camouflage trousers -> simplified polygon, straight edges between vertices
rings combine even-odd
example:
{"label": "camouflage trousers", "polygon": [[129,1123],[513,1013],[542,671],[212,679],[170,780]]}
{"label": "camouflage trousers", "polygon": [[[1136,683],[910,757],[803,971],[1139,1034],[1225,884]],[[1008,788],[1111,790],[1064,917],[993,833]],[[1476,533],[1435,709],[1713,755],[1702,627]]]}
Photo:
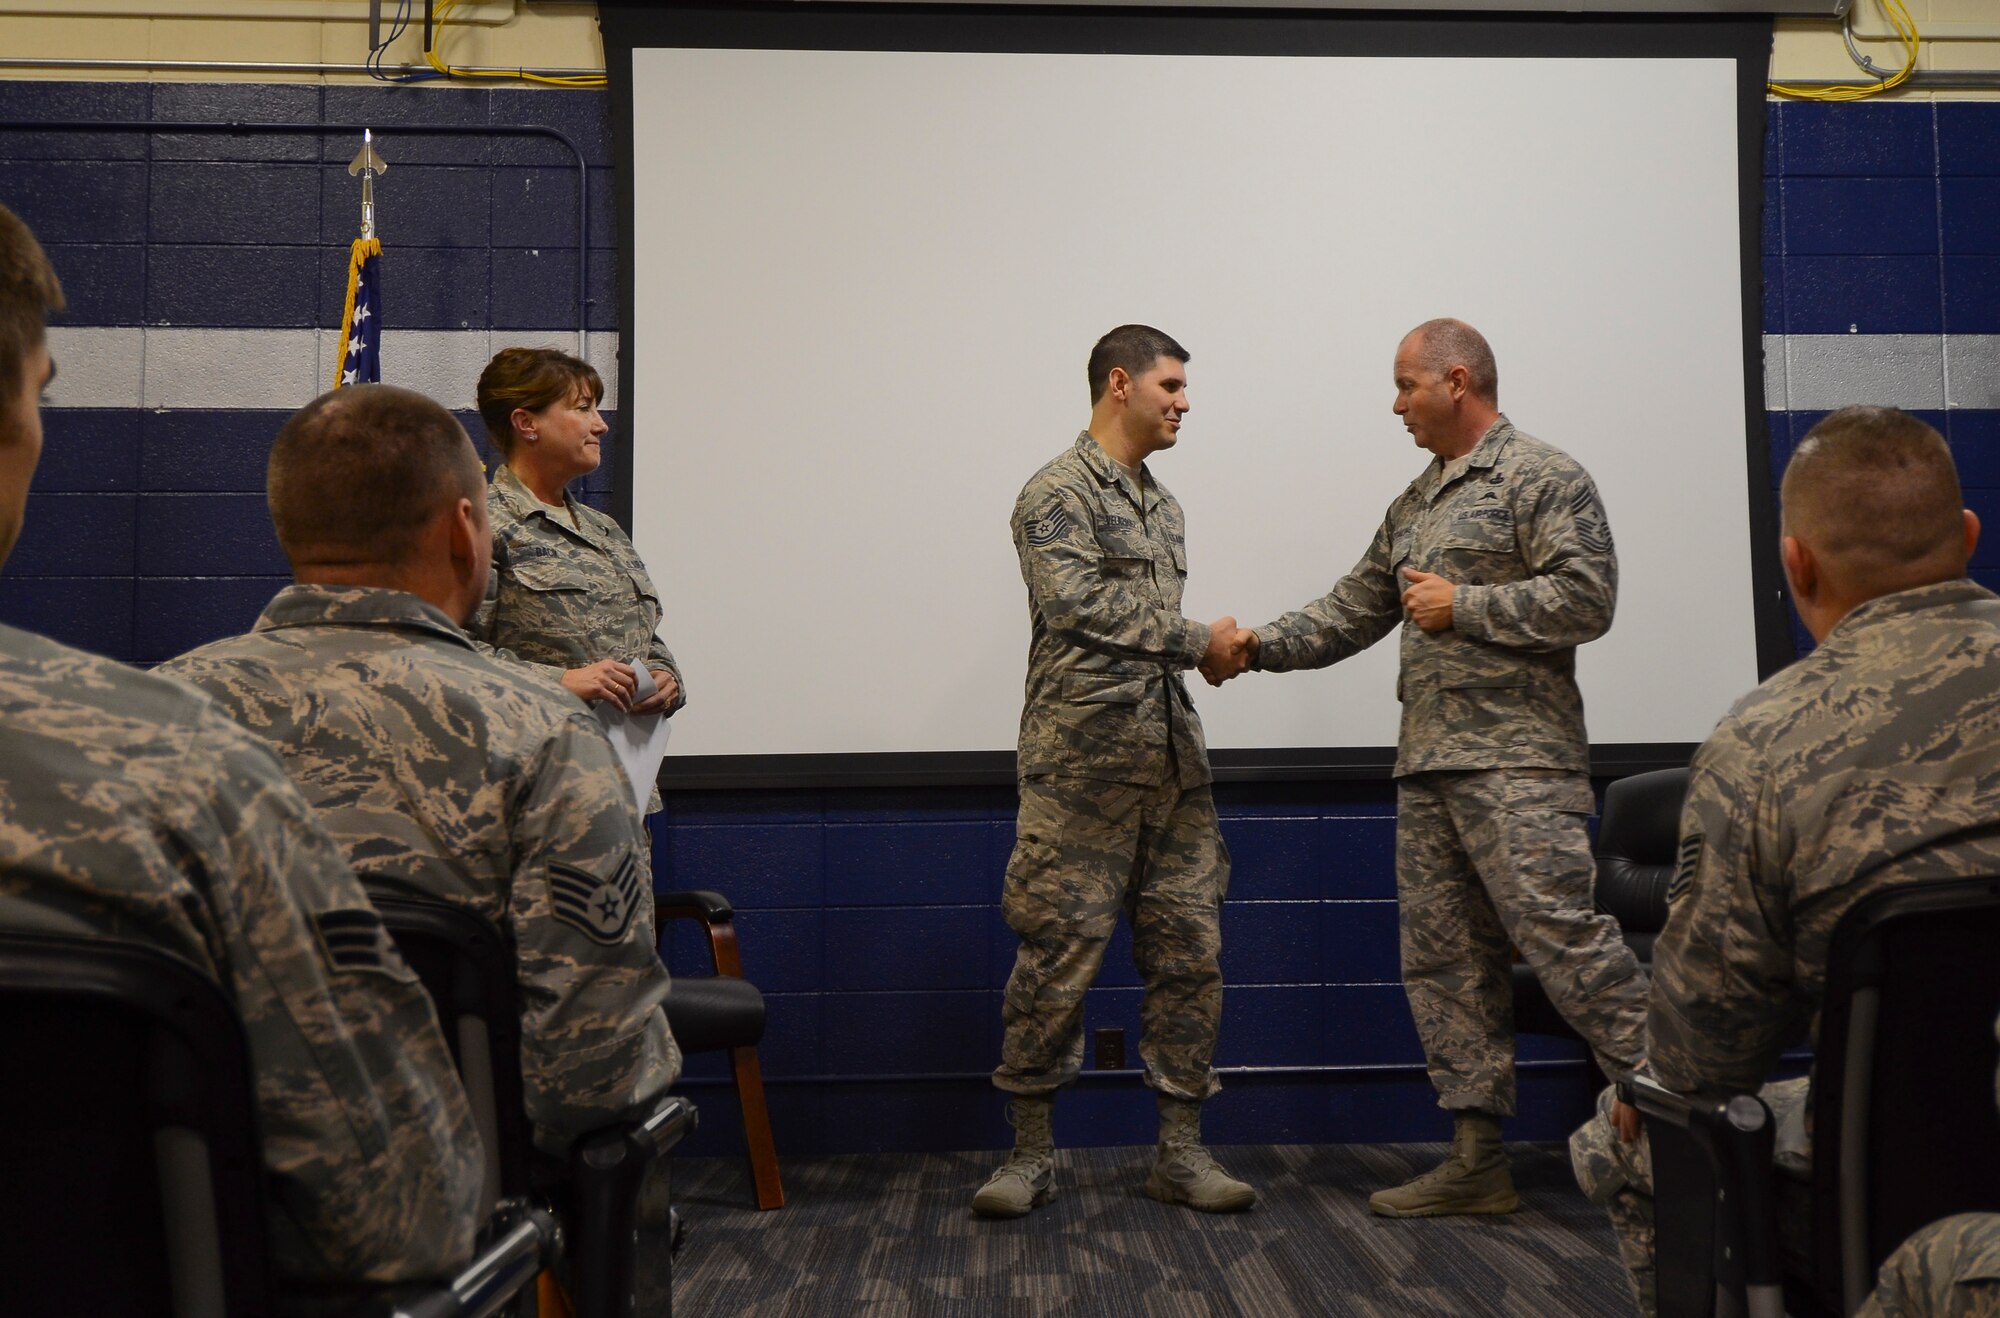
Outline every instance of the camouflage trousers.
{"label": "camouflage trousers", "polygon": [[1510,943],[1536,974],[1553,1004],[1594,1050],[1608,1075],[1630,1071],[1643,1058],[1648,980],[1613,918],[1593,910],[1594,863],[1585,824],[1595,805],[1586,776],[1557,770],[1509,769],[1415,774],[1398,779],[1396,866],[1403,979],[1440,1107],[1512,1115],[1516,1107]]}
{"label": "camouflage trousers", "polygon": [[1952,1216],[1923,1228],[1902,1244],[1881,1266],[1876,1289],[1856,1313],[1856,1318],[2000,1318],[2000,1214],[1983,1213]]}
{"label": "camouflage trousers", "polygon": [[[1657,1311],[1657,1276],[1655,1264],[1654,1187],[1650,1141],[1643,1132],[1638,1140],[1626,1144],[1611,1123],[1610,1112],[1617,1093],[1613,1086],[1600,1093],[1597,1113],[1573,1134],[1570,1141],[1573,1172],[1585,1195],[1608,1212],[1641,1316],[1651,1318]],[[1758,1093],[1772,1111],[1775,1126],[1774,1162],[1802,1174],[1811,1166],[1806,1118],[1808,1083],[1804,1077],[1767,1084]],[[1779,1204],[1781,1245],[1796,1255],[1805,1252],[1811,1207],[1802,1194],[1781,1194]]]}
{"label": "camouflage trousers", "polygon": [[1130,922],[1135,963],[1144,985],[1140,1050],[1149,1086],[1170,1097],[1199,1101],[1220,1088],[1211,1066],[1221,1012],[1219,915],[1231,868],[1208,786],[1183,790],[1177,783],[1149,786],[1038,776],[1021,781],[1017,840],[1006,874],[1001,910],[1021,942],[1004,995],[1002,1060],[992,1079],[1000,1089],[1026,1094],[1048,1094],[1077,1078],[1083,1059],[1083,1005],[1122,911]]}

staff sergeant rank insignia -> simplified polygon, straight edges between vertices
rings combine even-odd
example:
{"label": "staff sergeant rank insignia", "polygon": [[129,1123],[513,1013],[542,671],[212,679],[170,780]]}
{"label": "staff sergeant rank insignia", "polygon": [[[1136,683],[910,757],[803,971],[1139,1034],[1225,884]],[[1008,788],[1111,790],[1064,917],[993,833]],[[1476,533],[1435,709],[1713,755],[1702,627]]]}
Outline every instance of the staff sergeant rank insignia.
{"label": "staff sergeant rank insignia", "polygon": [[1049,505],[1039,516],[1028,521],[1025,528],[1025,537],[1028,544],[1038,547],[1045,546],[1066,535],[1071,527],[1066,511],[1060,503]]}
{"label": "staff sergeant rank insignia", "polygon": [[597,943],[611,945],[621,942],[636,912],[643,893],[636,856],[629,852],[610,879],[601,879],[581,869],[555,861],[548,866],[554,917],[575,927]]}

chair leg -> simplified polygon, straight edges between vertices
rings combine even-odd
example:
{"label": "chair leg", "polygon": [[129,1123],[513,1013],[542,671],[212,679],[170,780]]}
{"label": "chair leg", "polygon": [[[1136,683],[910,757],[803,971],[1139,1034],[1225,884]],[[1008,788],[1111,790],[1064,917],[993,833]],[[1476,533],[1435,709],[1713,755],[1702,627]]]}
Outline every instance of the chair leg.
{"label": "chair leg", "polygon": [[743,1127],[756,1190],[757,1205],[761,1211],[783,1207],[785,1199],[771,1128],[757,1053],[754,1045],[731,1049],[734,1079],[741,1110]]}

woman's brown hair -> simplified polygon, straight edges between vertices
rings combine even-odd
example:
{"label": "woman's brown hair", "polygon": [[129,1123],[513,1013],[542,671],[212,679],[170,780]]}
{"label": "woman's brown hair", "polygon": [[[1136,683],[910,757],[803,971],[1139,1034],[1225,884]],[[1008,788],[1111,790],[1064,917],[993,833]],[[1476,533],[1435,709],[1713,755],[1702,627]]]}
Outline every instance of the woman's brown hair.
{"label": "woman's brown hair", "polygon": [[515,437],[511,417],[517,408],[535,412],[569,399],[584,388],[600,405],[604,396],[602,376],[588,363],[558,350],[542,348],[509,347],[496,354],[483,371],[477,385],[477,407],[493,447],[505,458],[511,456]]}

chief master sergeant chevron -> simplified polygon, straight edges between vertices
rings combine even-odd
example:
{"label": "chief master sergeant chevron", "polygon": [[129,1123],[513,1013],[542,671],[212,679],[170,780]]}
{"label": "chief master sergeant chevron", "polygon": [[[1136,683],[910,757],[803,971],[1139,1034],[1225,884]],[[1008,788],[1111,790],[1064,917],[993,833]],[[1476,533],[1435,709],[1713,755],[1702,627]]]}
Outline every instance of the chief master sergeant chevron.
{"label": "chief master sergeant chevron", "polygon": [[1404,983],[1440,1105],[1456,1114],[1453,1152],[1441,1167],[1371,1197],[1370,1210],[1387,1217],[1509,1212],[1519,1205],[1498,1130],[1516,1104],[1508,943],[1515,945],[1559,1009],[1614,1075],[1631,1070],[1642,1058],[1647,981],[1613,919],[1592,911],[1593,860],[1584,824],[1593,808],[1574,649],[1610,628],[1616,596],[1617,564],[1608,522],[1592,479],[1570,456],[1514,427],[1497,406],[1497,366],[1485,338],[1463,321],[1429,320],[1404,337],[1395,357],[1396,413],[1433,461],[1392,504],[1363,559],[1321,599],[1244,635],[1255,667],[1266,671],[1323,667],[1358,653],[1402,623],[1396,867]]}
{"label": "chief master sergeant chevron", "polygon": [[1028,595],[1031,641],[1018,759],[1020,801],[1016,845],[1007,870],[1001,907],[1021,943],[1003,1000],[1003,1057],[993,1082],[1010,1093],[1017,1147],[974,1198],[974,1211],[992,1217],[1023,1216],[1054,1191],[1053,1094],[1077,1076],[1082,1058],[1082,1003],[1123,909],[1132,927],[1134,955],[1144,986],[1140,1053],[1160,1110],[1160,1143],[1146,1191],[1157,1199],[1213,1212],[1249,1208],[1256,1192],[1218,1167],[1199,1142],[1200,1104],[1218,1088],[1211,1064],[1220,1015],[1219,912],[1230,864],[1217,822],[1204,738],[1181,674],[1188,668],[1239,666],[1231,617],[1207,626],[1180,615],[1186,561],[1181,508],[1144,465],[1146,457],[1175,444],[1187,404],[1185,350],[1157,329],[1126,324],[1102,337],[1087,362],[1092,408],[1089,428],[1026,484],[1012,512],[1013,537]]}

